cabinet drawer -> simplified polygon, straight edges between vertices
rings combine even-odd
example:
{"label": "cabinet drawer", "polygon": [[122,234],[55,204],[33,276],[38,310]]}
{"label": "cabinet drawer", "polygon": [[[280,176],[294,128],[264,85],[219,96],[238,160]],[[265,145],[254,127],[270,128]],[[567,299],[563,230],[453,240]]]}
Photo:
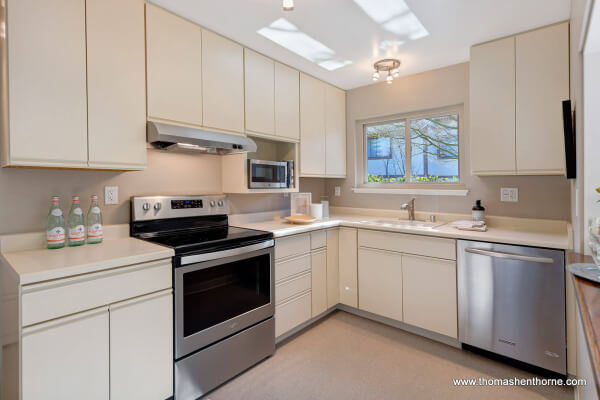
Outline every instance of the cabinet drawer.
{"label": "cabinet drawer", "polygon": [[452,260],[456,260],[456,241],[452,239],[441,238],[410,234],[393,233],[389,232],[366,230],[359,230],[358,235],[358,245],[362,247],[394,251],[402,253],[419,255]]}
{"label": "cabinet drawer", "polygon": [[311,265],[311,261],[310,254],[306,254],[306,255],[291,259],[275,263],[275,278],[276,282],[280,282],[290,277],[301,273],[306,271],[310,271]]}
{"label": "cabinet drawer", "polygon": [[311,289],[311,274],[307,272],[306,274],[296,277],[276,285],[275,292],[276,305],[278,305],[285,300]]}
{"label": "cabinet drawer", "polygon": [[280,238],[276,239],[275,250],[275,260],[302,254],[310,252],[311,247],[310,244],[310,234],[303,234],[301,235],[296,235],[288,237]]}
{"label": "cabinet drawer", "polygon": [[327,234],[325,230],[323,230],[319,231],[311,232],[310,236],[311,238],[311,250],[320,249],[318,248],[326,247],[327,243]]}
{"label": "cabinet drawer", "polygon": [[311,293],[309,292],[303,295],[302,295],[276,307],[275,316],[275,335],[278,337],[296,327],[304,322],[308,321],[311,317]]}
{"label": "cabinet drawer", "polygon": [[22,290],[22,327],[70,314],[113,303],[119,301],[172,287],[172,266],[170,258],[158,261],[120,268],[53,281],[24,286]]}

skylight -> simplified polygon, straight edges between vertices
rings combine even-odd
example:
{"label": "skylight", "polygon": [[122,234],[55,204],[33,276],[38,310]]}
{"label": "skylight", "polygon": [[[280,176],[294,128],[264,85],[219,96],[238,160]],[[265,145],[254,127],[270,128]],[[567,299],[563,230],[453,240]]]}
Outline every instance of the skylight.
{"label": "skylight", "polygon": [[353,63],[351,61],[337,57],[335,51],[305,33],[300,31],[296,26],[284,18],[279,18],[269,25],[258,30],[257,33],[285,48],[312,62],[316,63],[323,68],[332,71]]}
{"label": "skylight", "polygon": [[384,29],[395,34],[402,39],[416,40],[428,36],[429,33],[416,16],[409,8],[404,0],[353,0],[357,5],[372,19]]}

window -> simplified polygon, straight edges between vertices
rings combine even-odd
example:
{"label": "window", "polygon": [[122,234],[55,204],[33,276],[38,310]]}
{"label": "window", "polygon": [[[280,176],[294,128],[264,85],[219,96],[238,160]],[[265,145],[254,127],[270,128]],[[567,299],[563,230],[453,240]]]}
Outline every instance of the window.
{"label": "window", "polygon": [[364,163],[363,183],[373,187],[379,184],[444,184],[460,182],[459,153],[459,112],[455,109],[422,114],[416,114],[394,120],[371,122],[363,125],[364,133]]}

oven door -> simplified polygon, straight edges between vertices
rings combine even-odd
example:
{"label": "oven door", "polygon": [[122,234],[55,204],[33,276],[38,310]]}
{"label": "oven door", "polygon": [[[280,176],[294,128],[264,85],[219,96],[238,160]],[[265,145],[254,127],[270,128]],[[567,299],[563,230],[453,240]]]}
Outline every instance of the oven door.
{"label": "oven door", "polygon": [[[175,269],[175,357],[177,359],[231,335],[268,318],[274,315],[274,263],[273,240],[257,244],[212,253],[181,257],[182,264],[193,262]],[[194,263],[194,259],[208,260]]]}
{"label": "oven door", "polygon": [[249,180],[249,188],[287,188],[287,162],[264,161],[260,160],[249,160],[249,168],[248,172]]}

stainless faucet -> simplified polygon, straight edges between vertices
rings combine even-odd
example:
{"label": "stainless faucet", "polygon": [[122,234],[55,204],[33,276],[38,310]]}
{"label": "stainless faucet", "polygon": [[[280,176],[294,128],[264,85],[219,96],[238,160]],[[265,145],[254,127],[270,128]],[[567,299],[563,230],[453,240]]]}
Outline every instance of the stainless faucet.
{"label": "stainless faucet", "polygon": [[408,217],[409,221],[414,221],[415,219],[415,198],[413,198],[407,203],[402,204],[401,209],[403,210],[407,210],[408,212]]}

